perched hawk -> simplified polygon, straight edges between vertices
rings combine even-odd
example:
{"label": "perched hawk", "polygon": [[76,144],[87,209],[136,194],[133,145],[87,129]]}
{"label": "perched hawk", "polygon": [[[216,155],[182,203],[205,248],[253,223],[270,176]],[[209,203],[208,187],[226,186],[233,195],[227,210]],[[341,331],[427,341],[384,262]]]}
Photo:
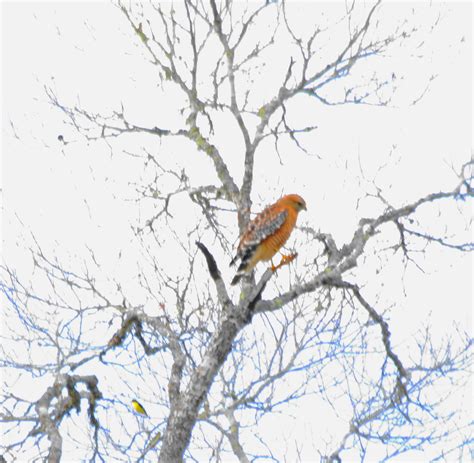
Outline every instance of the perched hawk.
{"label": "perched hawk", "polygon": [[275,203],[267,207],[261,212],[248,224],[247,228],[241,236],[236,255],[232,260],[231,265],[235,264],[239,260],[241,261],[236,274],[230,285],[236,285],[243,275],[251,271],[259,261],[269,261],[287,241],[295,226],[298,214],[302,209],[306,210],[306,203],[299,195],[291,194],[281,198]]}

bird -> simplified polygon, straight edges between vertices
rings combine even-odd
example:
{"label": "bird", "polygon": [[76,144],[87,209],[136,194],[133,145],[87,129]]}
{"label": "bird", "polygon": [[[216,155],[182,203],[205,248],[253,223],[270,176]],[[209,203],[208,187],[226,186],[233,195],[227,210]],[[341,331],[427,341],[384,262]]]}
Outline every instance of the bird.
{"label": "bird", "polygon": [[132,401],[132,405],[135,411],[140,414],[148,417],[148,415],[144,408],[137,400],[133,399]]}
{"label": "bird", "polygon": [[[290,194],[282,197],[272,205],[268,206],[251,221],[241,236],[235,257],[230,262],[231,267],[239,260],[241,261],[236,274],[231,282],[231,285],[236,285],[244,274],[248,273],[255,267],[258,262],[271,260],[273,257],[286,242],[291,234],[296,224],[298,215],[301,210],[306,210],[306,202],[302,197],[296,194]],[[276,267],[272,266],[273,271],[294,259],[296,255],[292,256],[283,256],[282,263]]]}
{"label": "bird", "polygon": [[161,439],[162,438],[162,434],[161,432],[157,432],[157,433],[149,442],[146,447],[146,450],[150,450],[156,446]]}

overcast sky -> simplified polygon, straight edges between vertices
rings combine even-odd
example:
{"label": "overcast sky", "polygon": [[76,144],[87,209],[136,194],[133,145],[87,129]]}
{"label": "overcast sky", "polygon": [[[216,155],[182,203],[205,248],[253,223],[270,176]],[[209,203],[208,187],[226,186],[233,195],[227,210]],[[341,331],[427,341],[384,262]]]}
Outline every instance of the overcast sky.
{"label": "overcast sky", "polygon": [[[27,276],[31,268],[23,246],[31,241],[30,229],[44,248],[78,265],[86,245],[97,251],[103,273],[125,278],[136,255],[130,225],[140,222],[151,209],[134,201],[134,184],[144,180],[147,175],[142,166],[126,156],[113,156],[105,143],[88,143],[63,122],[63,116],[49,104],[44,87],[52,87],[67,104],[79,103],[90,110],[105,112],[115,109],[124,101],[128,117],[138,124],[173,127],[180,120],[171,110],[178,97],[171,90],[154,97],[154,76],[131,40],[125,22],[114,7],[105,3],[8,3],[2,4],[2,115],[3,253],[8,263]],[[310,118],[319,127],[308,144],[314,156],[308,158],[289,147],[281,166],[271,143],[264,144],[256,163],[256,178],[253,196],[255,211],[287,192],[297,192],[305,198],[309,208],[301,222],[333,234],[339,245],[349,240],[360,218],[381,213],[381,205],[367,198],[358,203],[374,179],[390,203],[398,207],[430,192],[451,189],[457,184],[453,171],[470,158],[472,147],[472,8],[469,2],[432,7],[417,13],[416,19],[430,23],[440,12],[441,22],[431,35],[427,30],[420,60],[415,47],[409,57],[402,48],[380,65],[380,72],[390,72],[395,65],[398,91],[392,107],[356,106],[301,106],[302,119]],[[406,271],[391,267],[385,282],[381,278],[368,290],[369,298],[388,286],[385,302],[396,304],[391,319],[394,343],[404,342],[413,333],[405,326],[417,326],[429,317],[435,334],[441,335],[453,320],[468,326],[472,323],[472,257],[430,244],[428,257],[419,256],[426,274],[411,266]],[[172,167],[186,164],[196,185],[216,182],[214,174],[200,158],[189,156],[187,143],[176,139],[172,143],[142,137],[138,143],[156,147],[168,155],[164,162]],[[427,220],[429,233],[447,233],[456,242],[473,240],[467,225],[467,206],[460,204],[442,214],[442,224],[437,219],[437,206],[419,215]],[[224,129],[214,140],[227,154],[232,174],[241,179],[241,158],[232,154],[241,141]],[[170,272],[179,272],[180,264],[172,238],[167,249]],[[263,101],[272,70],[262,70],[260,85]],[[407,15],[400,2],[387,6],[387,15]],[[193,215],[176,216],[176,226],[188,227]],[[174,199],[176,211],[189,206],[186,196]],[[137,139],[124,139],[121,150],[136,149]],[[130,261],[118,263],[119,251],[130,248]],[[282,270],[282,282],[289,281],[289,270]],[[315,423],[305,431],[310,437],[317,427]],[[235,227],[235,217],[229,213],[228,224]],[[366,281],[371,279],[373,268],[367,268]],[[422,99],[415,105],[409,104],[422,95]],[[68,144],[57,141],[61,134]]]}

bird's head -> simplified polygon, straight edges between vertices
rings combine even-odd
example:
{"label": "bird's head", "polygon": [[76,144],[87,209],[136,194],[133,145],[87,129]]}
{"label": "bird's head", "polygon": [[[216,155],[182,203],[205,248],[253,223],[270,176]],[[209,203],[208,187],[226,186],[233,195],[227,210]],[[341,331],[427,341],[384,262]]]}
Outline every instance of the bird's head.
{"label": "bird's head", "polygon": [[306,203],[304,199],[300,196],[296,194],[291,194],[285,196],[280,199],[280,203],[281,202],[293,208],[296,212],[300,212],[302,210],[307,210]]}

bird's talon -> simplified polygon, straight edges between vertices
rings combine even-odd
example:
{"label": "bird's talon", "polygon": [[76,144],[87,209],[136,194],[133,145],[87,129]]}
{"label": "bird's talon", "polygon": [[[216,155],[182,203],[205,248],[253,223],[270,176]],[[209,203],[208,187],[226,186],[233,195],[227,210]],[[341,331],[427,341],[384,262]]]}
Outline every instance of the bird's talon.
{"label": "bird's talon", "polygon": [[281,260],[279,264],[276,266],[275,267],[272,263],[271,269],[273,273],[274,272],[284,266],[289,264],[290,263],[297,257],[297,253],[295,253],[291,255],[283,255]]}
{"label": "bird's talon", "polygon": [[284,255],[283,254],[281,264],[284,265],[291,263],[297,256],[297,253],[293,253],[295,254],[288,255]]}

